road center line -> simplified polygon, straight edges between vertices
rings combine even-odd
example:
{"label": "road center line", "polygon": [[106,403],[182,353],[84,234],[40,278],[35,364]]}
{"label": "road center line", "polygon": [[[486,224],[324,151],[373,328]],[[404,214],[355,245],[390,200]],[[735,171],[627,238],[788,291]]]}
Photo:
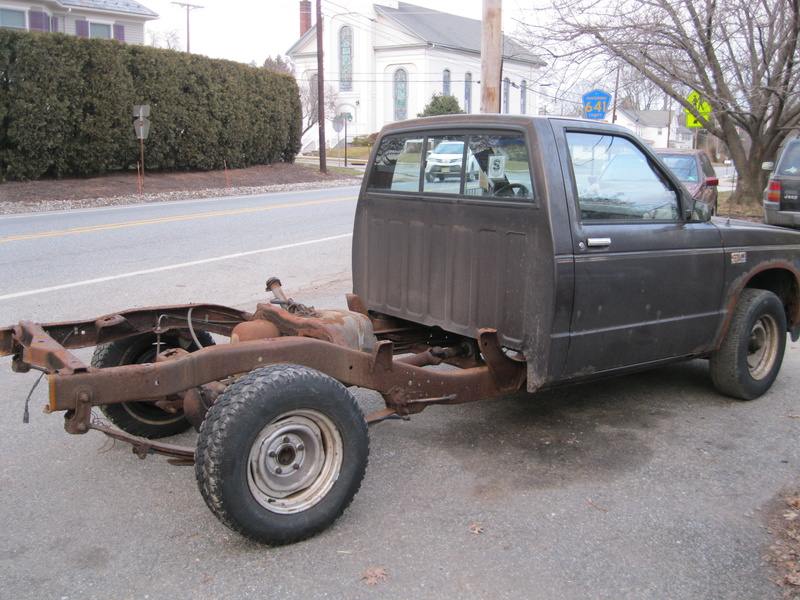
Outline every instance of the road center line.
{"label": "road center line", "polygon": [[109,230],[130,227],[165,223],[203,218],[241,214],[286,208],[300,207],[321,204],[355,200],[355,196],[318,200],[239,209],[192,214],[102,225],[83,227],[73,229],[29,234],[0,238],[0,243],[4,243],[25,240]]}
{"label": "road center line", "polygon": [[42,293],[50,292],[122,279],[127,278],[183,268],[220,261],[234,259],[257,254],[290,249],[352,237],[352,233],[345,234],[279,246],[243,252],[160,267],[87,280],[44,288],[14,293],[0,296],[0,301],[5,300],[24,297]]}

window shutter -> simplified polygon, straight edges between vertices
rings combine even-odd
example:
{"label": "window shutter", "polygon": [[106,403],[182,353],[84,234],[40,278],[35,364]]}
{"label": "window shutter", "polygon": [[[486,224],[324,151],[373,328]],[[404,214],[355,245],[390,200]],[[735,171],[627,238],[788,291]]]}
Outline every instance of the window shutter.
{"label": "window shutter", "polygon": [[43,11],[31,10],[28,13],[29,29],[32,31],[49,31],[47,15]]}
{"label": "window shutter", "polygon": [[89,37],[89,22],[85,20],[79,20],[75,22],[76,30],[76,36]]}
{"label": "window shutter", "polygon": [[125,42],[125,30],[124,25],[114,24],[113,27],[113,39],[123,42]]}

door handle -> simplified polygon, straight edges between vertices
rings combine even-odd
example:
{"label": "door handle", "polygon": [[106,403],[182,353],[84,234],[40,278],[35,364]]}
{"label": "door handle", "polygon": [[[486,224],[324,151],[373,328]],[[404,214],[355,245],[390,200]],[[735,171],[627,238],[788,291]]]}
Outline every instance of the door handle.
{"label": "door handle", "polygon": [[587,245],[590,247],[602,247],[611,245],[611,238],[606,237],[602,238],[587,238]]}

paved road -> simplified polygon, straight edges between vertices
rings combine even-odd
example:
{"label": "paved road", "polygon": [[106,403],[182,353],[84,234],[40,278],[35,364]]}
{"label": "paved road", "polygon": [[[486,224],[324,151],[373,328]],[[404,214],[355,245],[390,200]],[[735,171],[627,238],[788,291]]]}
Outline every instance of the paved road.
{"label": "paved road", "polygon": [[[22,404],[36,376],[10,373],[8,358],[0,360],[0,500],[5,515],[0,533],[0,588],[4,597],[19,599],[192,599],[321,598],[758,599],[781,598],[763,558],[770,542],[767,517],[781,493],[797,486],[800,457],[797,388],[800,371],[798,344],[790,344],[783,371],[771,393],[752,403],[733,402],[716,394],[709,381],[706,362],[696,361],[631,376],[536,395],[520,394],[466,406],[430,408],[409,422],[387,422],[372,429],[370,468],[353,505],[331,529],[311,540],[285,548],[261,548],[228,531],[209,513],[196,489],[192,469],[171,467],[159,457],[138,460],[124,444],[108,445],[101,435],[70,436],[63,432],[59,416],[40,414],[47,393],[39,388],[32,397],[32,423],[21,425]],[[99,315],[119,308],[188,301],[211,301],[248,308],[261,298],[266,276],[279,275],[296,299],[321,306],[341,306],[349,284],[349,231],[353,212],[352,189],[323,194],[279,195],[133,209],[100,210],[36,218],[0,218],[0,324],[23,318],[58,320]],[[389,578],[371,588],[360,578],[370,568],[384,568]],[[367,411],[381,406],[375,393],[357,391]],[[98,227],[90,233],[44,234],[78,227]],[[90,284],[92,261],[106,281]],[[187,433],[175,442],[191,444],[193,435]],[[195,258],[211,262],[180,266]]]}

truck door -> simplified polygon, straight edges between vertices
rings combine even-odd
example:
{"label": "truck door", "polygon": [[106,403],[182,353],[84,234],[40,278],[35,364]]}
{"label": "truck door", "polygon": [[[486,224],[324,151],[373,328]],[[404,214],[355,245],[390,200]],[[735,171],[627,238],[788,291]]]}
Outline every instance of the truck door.
{"label": "truck door", "polygon": [[710,222],[687,222],[683,214],[679,183],[657,165],[635,137],[604,128],[587,126],[585,130],[564,130],[573,199],[571,203],[573,256],[575,268],[574,305],[570,329],[570,341],[563,377],[571,377],[698,353],[707,347],[719,322],[723,275],[723,255],[719,230]]}

